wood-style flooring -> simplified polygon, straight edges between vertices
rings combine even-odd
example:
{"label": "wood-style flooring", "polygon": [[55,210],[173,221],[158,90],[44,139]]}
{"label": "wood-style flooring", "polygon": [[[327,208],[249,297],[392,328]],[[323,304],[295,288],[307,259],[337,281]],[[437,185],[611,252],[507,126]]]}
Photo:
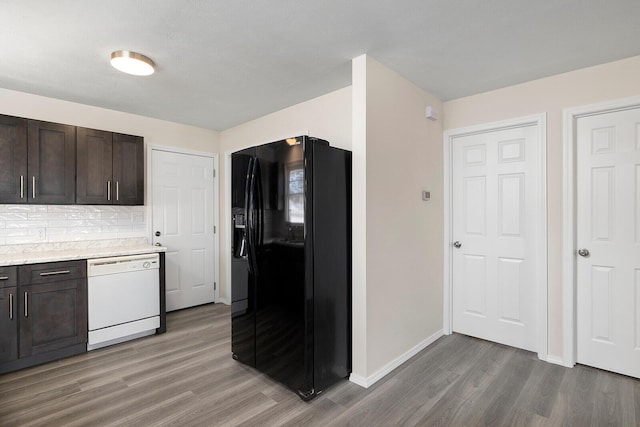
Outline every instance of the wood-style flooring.
{"label": "wood-style flooring", "polygon": [[542,362],[532,353],[456,334],[442,338],[370,388],[364,389],[347,381],[334,386],[310,403],[302,402],[296,395],[258,372],[232,360],[230,350],[230,308],[223,305],[207,305],[168,314],[167,334],[133,341],[16,372],[0,375],[0,426],[238,426],[413,426],[503,426],[573,425],[578,426],[640,426],[640,380],[630,378],[583,366],[570,369]]}

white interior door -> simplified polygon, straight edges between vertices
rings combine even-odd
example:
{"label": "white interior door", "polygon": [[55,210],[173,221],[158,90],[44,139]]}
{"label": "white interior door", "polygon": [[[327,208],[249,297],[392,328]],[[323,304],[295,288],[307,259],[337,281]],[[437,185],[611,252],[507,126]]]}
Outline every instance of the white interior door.
{"label": "white interior door", "polygon": [[577,258],[577,362],[640,378],[640,109],[635,109],[607,113],[578,118],[576,124],[577,134],[577,206],[576,223],[578,253]]}
{"label": "white interior door", "polygon": [[540,283],[546,283],[539,257],[542,228],[540,209],[542,200],[541,181],[542,144],[538,127],[533,125],[456,137],[452,141],[452,255],[452,330],[461,333],[533,351],[538,349],[538,296]]}
{"label": "white interior door", "polygon": [[152,155],[153,213],[152,230],[154,242],[167,247],[166,258],[166,305],[168,311],[214,302],[214,163],[211,157],[163,151],[153,149]]}

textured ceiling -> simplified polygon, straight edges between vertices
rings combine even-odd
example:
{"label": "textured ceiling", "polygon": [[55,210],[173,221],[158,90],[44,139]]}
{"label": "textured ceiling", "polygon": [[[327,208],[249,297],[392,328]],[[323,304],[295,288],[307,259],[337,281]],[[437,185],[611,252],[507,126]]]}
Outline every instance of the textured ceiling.
{"label": "textured ceiling", "polygon": [[[0,87],[48,96],[217,130],[221,130],[350,84],[352,58],[366,53],[444,101],[584,67],[640,54],[640,0],[593,1],[575,0],[315,0],[0,0]],[[152,58],[157,64],[155,75],[145,78],[124,75],[109,66],[109,53],[120,49],[138,51]]]}

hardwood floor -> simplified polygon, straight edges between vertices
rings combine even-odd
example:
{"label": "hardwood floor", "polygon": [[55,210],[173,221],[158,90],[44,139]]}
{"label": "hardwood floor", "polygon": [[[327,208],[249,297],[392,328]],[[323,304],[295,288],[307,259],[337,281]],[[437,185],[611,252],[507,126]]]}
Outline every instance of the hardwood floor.
{"label": "hardwood floor", "polygon": [[166,334],[133,341],[47,364],[0,376],[0,426],[263,426],[393,426],[397,425],[450,426],[534,426],[547,425],[604,426],[635,426],[640,424],[640,381],[630,378],[583,366],[570,369],[542,362],[532,353],[456,334],[442,338],[369,389],[363,389],[346,381],[331,388],[310,403],[304,403],[293,393],[261,374],[233,360],[230,353],[230,308],[223,305],[207,305],[169,314]]}

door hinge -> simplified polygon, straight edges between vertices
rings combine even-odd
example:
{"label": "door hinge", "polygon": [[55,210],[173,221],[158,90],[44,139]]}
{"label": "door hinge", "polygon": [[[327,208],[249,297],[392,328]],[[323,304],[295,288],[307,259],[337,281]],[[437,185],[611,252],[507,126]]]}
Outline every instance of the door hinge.
{"label": "door hinge", "polygon": [[217,177],[216,176],[216,171],[217,170],[213,169],[213,178]]}
{"label": "door hinge", "polygon": [[214,291],[217,290],[217,284],[218,283],[214,282]]}
{"label": "door hinge", "polygon": [[216,226],[214,226],[213,229],[214,235],[216,232]]}

